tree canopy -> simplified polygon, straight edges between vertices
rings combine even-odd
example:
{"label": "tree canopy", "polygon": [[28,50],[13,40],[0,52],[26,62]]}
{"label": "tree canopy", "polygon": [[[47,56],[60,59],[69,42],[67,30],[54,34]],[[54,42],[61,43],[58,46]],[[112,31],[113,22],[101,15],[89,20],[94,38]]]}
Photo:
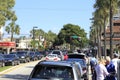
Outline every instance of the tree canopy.
{"label": "tree canopy", "polygon": [[[65,24],[61,30],[58,35],[58,39],[56,39],[59,45],[66,43],[70,44],[74,44],[76,46],[84,46],[84,45],[87,41],[87,36],[86,38],[87,33],[85,33],[84,28],[83,30],[80,26],[72,24],[66,24],[66,26]],[[74,38],[71,36],[76,36],[79,38]]]}

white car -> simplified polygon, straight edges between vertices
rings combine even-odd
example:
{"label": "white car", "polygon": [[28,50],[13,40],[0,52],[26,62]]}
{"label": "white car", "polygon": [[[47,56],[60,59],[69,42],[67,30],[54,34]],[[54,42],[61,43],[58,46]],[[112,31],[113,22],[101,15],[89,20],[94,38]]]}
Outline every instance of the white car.
{"label": "white car", "polygon": [[60,56],[59,58],[57,54],[48,54],[45,59],[47,61],[60,61],[61,60]]}
{"label": "white car", "polygon": [[60,59],[63,60],[64,60],[64,56],[61,50],[54,50],[50,53],[53,54],[57,54]]}

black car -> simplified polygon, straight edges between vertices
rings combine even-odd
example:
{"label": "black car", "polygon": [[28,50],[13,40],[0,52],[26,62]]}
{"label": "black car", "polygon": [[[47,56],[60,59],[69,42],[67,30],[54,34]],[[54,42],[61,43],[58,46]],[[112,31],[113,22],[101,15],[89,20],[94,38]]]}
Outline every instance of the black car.
{"label": "black car", "polygon": [[20,59],[20,62],[25,62],[23,63],[30,62],[30,58],[29,51],[17,51],[17,55]]}
{"label": "black car", "polygon": [[4,54],[3,56],[5,60],[5,65],[12,65],[13,66],[21,64],[20,63],[19,57],[15,54]]}
{"label": "black car", "polygon": [[38,60],[37,55],[36,56],[35,52],[31,51],[29,52],[30,58],[30,60],[33,61]]}
{"label": "black car", "polygon": [[43,56],[42,52],[38,52],[38,51],[34,53],[37,55],[37,59],[40,60],[44,55]]}
{"label": "black car", "polygon": [[0,67],[4,67],[5,65],[5,60],[2,53],[1,55],[0,53]]}
{"label": "black car", "polygon": [[35,66],[28,79],[29,80],[81,80],[82,72],[81,67],[78,62],[74,62],[60,61],[55,62],[51,61],[43,61],[41,62],[40,62]]}

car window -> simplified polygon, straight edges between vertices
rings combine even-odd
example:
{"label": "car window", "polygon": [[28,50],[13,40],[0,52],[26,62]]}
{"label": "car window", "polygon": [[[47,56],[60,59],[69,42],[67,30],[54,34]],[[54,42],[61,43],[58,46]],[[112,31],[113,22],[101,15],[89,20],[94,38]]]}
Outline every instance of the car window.
{"label": "car window", "polygon": [[57,55],[48,55],[48,57],[57,57]]}
{"label": "car window", "polygon": [[53,51],[54,52],[51,54],[55,54],[60,55],[60,51]]}
{"label": "car window", "polygon": [[34,70],[32,78],[37,78],[41,79],[50,78],[58,78],[59,80],[59,78],[63,80],[74,80],[73,71],[72,72],[72,67],[60,66],[49,66],[51,65],[47,66],[42,65],[40,66],[36,66],[35,68],[35,72]]}

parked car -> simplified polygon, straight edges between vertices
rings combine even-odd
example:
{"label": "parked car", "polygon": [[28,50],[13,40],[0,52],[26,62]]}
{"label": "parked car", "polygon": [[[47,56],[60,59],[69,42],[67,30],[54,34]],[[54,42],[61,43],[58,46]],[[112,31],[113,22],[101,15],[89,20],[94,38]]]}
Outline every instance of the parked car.
{"label": "parked car", "polygon": [[43,61],[41,62],[40,62],[35,66],[30,75],[28,78],[28,80],[81,80],[81,75],[82,77],[81,73],[82,75],[82,70],[80,69],[82,69],[79,63],[78,62],[74,62],[60,61],[54,61],[56,62],[50,61]]}
{"label": "parked car", "polygon": [[88,80],[88,74],[87,76],[88,71],[87,66],[86,55],[82,53],[76,53],[78,54],[74,53],[72,54],[68,54],[68,59],[73,59],[73,58],[77,60],[78,59],[80,59],[84,61],[84,68],[82,68],[84,76],[83,74],[83,76],[84,80]]}
{"label": "parked car", "polygon": [[37,55],[37,59],[40,60],[44,55],[43,56],[42,52],[38,52],[38,51],[34,53]]}
{"label": "parked car", "polygon": [[20,62],[25,62],[23,63],[30,62],[30,58],[29,51],[17,51],[17,55],[20,59]]}
{"label": "parked car", "polygon": [[33,61],[38,60],[37,55],[36,56],[35,52],[31,51],[29,52],[30,58],[30,60]]}
{"label": "parked car", "polygon": [[58,50],[54,50],[50,53],[52,54],[56,54],[62,59],[60,60],[64,60],[64,56],[62,52],[63,51]]}
{"label": "parked car", "polygon": [[48,54],[45,59],[47,61],[60,61],[62,59],[56,54]]}
{"label": "parked car", "polygon": [[5,65],[12,65],[13,66],[21,64],[20,63],[19,57],[15,54],[4,54],[3,56],[5,60]]}
{"label": "parked car", "polygon": [[2,53],[1,55],[0,53],[0,67],[4,67],[5,65],[5,60]]}
{"label": "parked car", "polygon": [[65,61],[68,61],[75,62],[73,61],[78,62],[79,62],[80,66],[81,64],[83,74],[82,78],[85,80],[88,80],[88,75],[87,77],[88,74],[87,73],[88,71],[86,61],[83,59],[74,58],[70,58]]}
{"label": "parked car", "polygon": [[11,52],[8,54],[17,54],[17,52]]}

